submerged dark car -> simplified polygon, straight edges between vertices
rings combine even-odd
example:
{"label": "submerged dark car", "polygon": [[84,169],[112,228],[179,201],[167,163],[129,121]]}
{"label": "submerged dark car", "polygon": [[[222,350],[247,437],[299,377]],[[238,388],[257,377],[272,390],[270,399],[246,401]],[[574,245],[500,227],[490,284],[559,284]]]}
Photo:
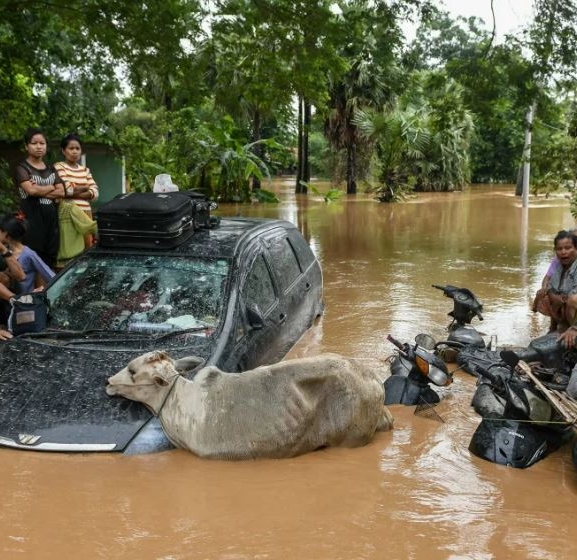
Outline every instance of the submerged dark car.
{"label": "submerged dark car", "polygon": [[46,290],[50,307],[47,329],[21,335],[0,345],[0,445],[19,449],[59,451],[113,451],[137,454],[171,447],[157,421],[142,404],[105,395],[105,381],[136,356],[155,349],[165,349],[174,359],[194,355],[227,371],[239,372],[282,359],[323,310],[322,275],[319,263],[296,227],[287,221],[237,218],[221,220],[219,227],[196,231],[192,237],[173,249],[163,250],[94,247],[57,276]]}

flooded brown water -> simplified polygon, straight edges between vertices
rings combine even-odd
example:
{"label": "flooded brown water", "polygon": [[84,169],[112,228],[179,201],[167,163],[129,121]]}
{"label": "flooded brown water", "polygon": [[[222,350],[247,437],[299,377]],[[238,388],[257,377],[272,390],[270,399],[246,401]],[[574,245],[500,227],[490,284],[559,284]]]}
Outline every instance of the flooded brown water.
{"label": "flooded brown water", "polygon": [[[467,447],[479,420],[469,405],[475,379],[459,372],[437,409],[444,423],[414,415],[413,407],[391,407],[397,423],[393,431],[379,434],[369,446],[357,449],[329,449],[292,459],[232,463],[203,460],[180,450],[145,456],[43,454],[0,449],[0,559],[194,559],[237,560],[318,559],[322,560],[385,559],[577,559],[577,472],[572,465],[568,446],[524,471],[495,465],[472,456]],[[279,186],[284,202],[273,205],[226,206],[220,213],[281,217],[297,223],[324,265],[326,313],[290,353],[290,357],[333,351],[370,360],[385,371],[387,356],[392,353],[388,332],[405,341],[424,331],[442,338],[452,303],[430,285],[450,283],[471,288],[486,306],[481,331],[498,336],[499,343],[522,344],[546,330],[546,322],[529,311],[530,302],[552,255],[552,238],[558,229],[574,225],[565,198],[531,200],[530,209],[522,209],[510,186],[471,188],[462,193],[422,195],[403,204],[384,205],[362,196],[326,205],[318,196],[295,200],[290,182]]]}

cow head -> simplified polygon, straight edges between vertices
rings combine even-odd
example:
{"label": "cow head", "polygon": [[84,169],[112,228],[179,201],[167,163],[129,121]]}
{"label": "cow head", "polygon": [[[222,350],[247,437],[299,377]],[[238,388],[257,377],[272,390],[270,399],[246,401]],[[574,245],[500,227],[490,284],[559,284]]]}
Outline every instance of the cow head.
{"label": "cow head", "polygon": [[176,369],[174,360],[164,351],[156,351],[144,354],[134,359],[124,368],[107,380],[106,391],[108,395],[119,395],[135,401],[141,402],[149,408],[153,413],[157,414],[169,391],[179,374]]}

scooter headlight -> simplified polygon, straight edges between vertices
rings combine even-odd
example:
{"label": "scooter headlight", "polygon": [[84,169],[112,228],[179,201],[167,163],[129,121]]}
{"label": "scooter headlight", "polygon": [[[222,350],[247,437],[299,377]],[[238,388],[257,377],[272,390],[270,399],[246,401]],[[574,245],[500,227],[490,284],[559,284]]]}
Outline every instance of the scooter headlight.
{"label": "scooter headlight", "polygon": [[429,377],[429,372],[430,366],[429,361],[428,361],[422,357],[417,354],[415,357],[415,364],[420,372],[420,374],[421,372],[424,376]]}
{"label": "scooter headlight", "polygon": [[444,386],[449,385],[452,381],[452,377],[450,376],[439,368],[432,364],[430,364],[429,369],[428,377],[435,385],[440,386]]}

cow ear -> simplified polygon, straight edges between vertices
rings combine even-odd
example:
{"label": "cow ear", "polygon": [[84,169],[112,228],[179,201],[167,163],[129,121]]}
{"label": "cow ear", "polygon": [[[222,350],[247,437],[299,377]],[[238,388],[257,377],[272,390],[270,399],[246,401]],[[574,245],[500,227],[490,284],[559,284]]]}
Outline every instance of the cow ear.
{"label": "cow ear", "polygon": [[195,356],[189,356],[178,359],[174,362],[174,366],[178,373],[182,373],[189,372],[193,370],[200,365],[204,364],[205,360],[203,358]]}
{"label": "cow ear", "polygon": [[159,375],[154,375],[153,378],[153,382],[157,385],[161,387],[164,387],[168,385],[169,384],[168,381],[161,376]]}

